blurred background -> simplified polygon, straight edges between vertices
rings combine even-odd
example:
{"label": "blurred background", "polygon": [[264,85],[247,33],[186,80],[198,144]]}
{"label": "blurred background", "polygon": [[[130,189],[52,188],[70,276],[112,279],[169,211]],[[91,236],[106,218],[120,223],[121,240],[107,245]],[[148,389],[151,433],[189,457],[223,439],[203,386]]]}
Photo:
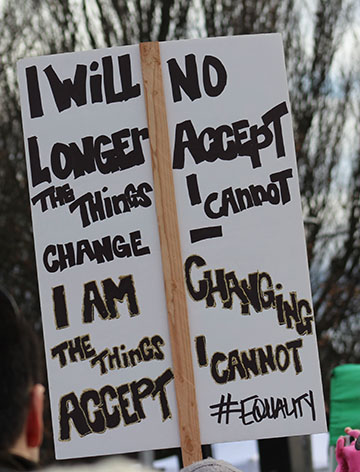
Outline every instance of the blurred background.
{"label": "blurred background", "polygon": [[[280,32],[283,38],[289,86],[311,280],[326,405],[329,413],[330,381],[334,367],[344,364],[357,364],[360,359],[360,220],[360,145],[359,132],[360,94],[359,81],[360,29],[358,0],[0,0],[0,282],[15,298],[22,310],[41,335],[41,323],[21,123],[18,86],[16,76],[16,61],[22,57],[165,40],[258,33]],[[278,442],[264,441],[246,446],[250,462],[262,457],[261,471],[281,471],[312,470],[308,468],[298,468],[288,460],[287,465],[272,465],[267,457],[284,455],[280,451],[301,450],[303,459],[311,462],[310,439],[302,438],[294,450],[290,439]],[[49,416],[47,411],[48,434],[43,448],[43,463],[54,461]],[[354,415],[353,427],[360,427],[360,415]],[[169,450],[156,453],[156,459],[173,453]],[[328,439],[320,441],[327,455]],[[234,446],[233,451],[243,454],[243,446]],[[221,454],[217,446],[213,446],[212,454]],[[250,465],[245,471],[258,471]],[[233,459],[235,465],[241,462]]]}

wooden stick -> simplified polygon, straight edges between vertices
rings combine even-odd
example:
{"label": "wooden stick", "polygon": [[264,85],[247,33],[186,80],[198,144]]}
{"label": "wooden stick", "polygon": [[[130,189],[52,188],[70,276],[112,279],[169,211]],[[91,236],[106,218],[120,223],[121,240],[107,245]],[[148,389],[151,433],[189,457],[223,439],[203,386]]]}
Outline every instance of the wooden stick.
{"label": "wooden stick", "polygon": [[159,42],[140,44],[141,61],[152,161],[155,197],[160,239],[168,318],[174,371],[180,435],[183,462],[185,466],[202,459],[200,433],[192,359],[190,345],[190,337],[182,260],[173,177],[166,108],[162,77]]}

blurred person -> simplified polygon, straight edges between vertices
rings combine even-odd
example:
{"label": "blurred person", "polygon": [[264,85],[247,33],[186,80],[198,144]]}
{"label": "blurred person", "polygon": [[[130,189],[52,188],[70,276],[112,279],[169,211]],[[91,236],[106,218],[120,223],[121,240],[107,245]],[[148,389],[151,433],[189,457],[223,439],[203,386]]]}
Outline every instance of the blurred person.
{"label": "blurred person", "polygon": [[182,472],[242,472],[233,466],[229,463],[221,460],[217,460],[212,458],[208,458],[194,463],[182,469],[181,468]]}
{"label": "blurred person", "polygon": [[0,377],[1,381],[0,394],[0,472],[32,470],[37,468],[40,448],[43,436],[43,417],[44,387],[41,382],[41,373],[38,341],[31,328],[20,314],[13,300],[4,290],[0,288]]}
{"label": "blurred person", "polygon": [[[360,472],[360,430],[354,430],[349,427],[345,428],[345,432],[348,436],[346,437],[342,436],[338,439],[336,447],[336,458],[338,465],[335,472]],[[350,438],[350,437],[355,439],[348,444],[350,445],[346,445],[346,438]]]}
{"label": "blurred person", "polygon": [[[113,457],[111,458],[102,459],[93,464],[77,464],[66,468],[66,470],[73,470],[77,472],[150,472],[156,470],[156,469],[149,468],[144,466],[138,462],[122,457]],[[182,469],[181,472],[242,472],[225,461],[209,458],[194,463]],[[62,472],[64,469],[59,466],[53,466],[43,472]]]}

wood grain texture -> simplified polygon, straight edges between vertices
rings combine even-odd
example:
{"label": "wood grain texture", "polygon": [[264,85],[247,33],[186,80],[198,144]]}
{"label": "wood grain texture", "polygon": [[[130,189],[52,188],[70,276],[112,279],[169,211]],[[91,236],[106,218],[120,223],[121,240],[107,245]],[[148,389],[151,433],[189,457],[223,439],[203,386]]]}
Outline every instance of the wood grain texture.
{"label": "wood grain texture", "polygon": [[190,336],[184,278],[174,185],[173,179],[171,154],[168,131],[166,107],[163,85],[159,43],[140,43],[140,49],[145,100],[146,104],[153,172],[155,197],[161,248],[163,272],[167,305],[168,321],[170,334],[179,422],[180,436],[183,462],[185,466],[202,459],[200,434],[193,368],[190,345]]}

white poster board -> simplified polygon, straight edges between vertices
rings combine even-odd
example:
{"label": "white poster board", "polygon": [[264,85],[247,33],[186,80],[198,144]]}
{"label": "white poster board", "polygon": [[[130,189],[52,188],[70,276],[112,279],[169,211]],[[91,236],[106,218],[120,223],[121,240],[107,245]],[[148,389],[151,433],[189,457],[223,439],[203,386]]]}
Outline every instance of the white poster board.
{"label": "white poster board", "polygon": [[[64,458],[142,450],[179,445],[174,387],[154,198],[151,163],[138,46],[26,59],[20,63],[19,70],[30,193],[33,221],[54,433],[57,458]],[[34,102],[31,111],[29,96],[36,96],[37,91],[41,101]],[[70,77],[75,85],[58,83]],[[74,98],[65,101],[67,93]]]}
{"label": "white poster board", "polygon": [[188,299],[188,305],[201,435],[202,443],[326,432],[326,425],[307,263],[306,251],[282,42],[280,34],[272,34],[161,43],[163,70],[180,230]]}
{"label": "white poster board", "polygon": [[[154,198],[151,162],[138,46],[133,46],[27,59],[19,62],[19,79],[42,314],[57,459],[179,446],[174,384]],[[280,35],[253,36],[161,43],[163,74],[173,161],[177,206],[188,301],[194,367],[202,443],[207,443],[320,432],[326,429],[305,248],[288,97]]]}

